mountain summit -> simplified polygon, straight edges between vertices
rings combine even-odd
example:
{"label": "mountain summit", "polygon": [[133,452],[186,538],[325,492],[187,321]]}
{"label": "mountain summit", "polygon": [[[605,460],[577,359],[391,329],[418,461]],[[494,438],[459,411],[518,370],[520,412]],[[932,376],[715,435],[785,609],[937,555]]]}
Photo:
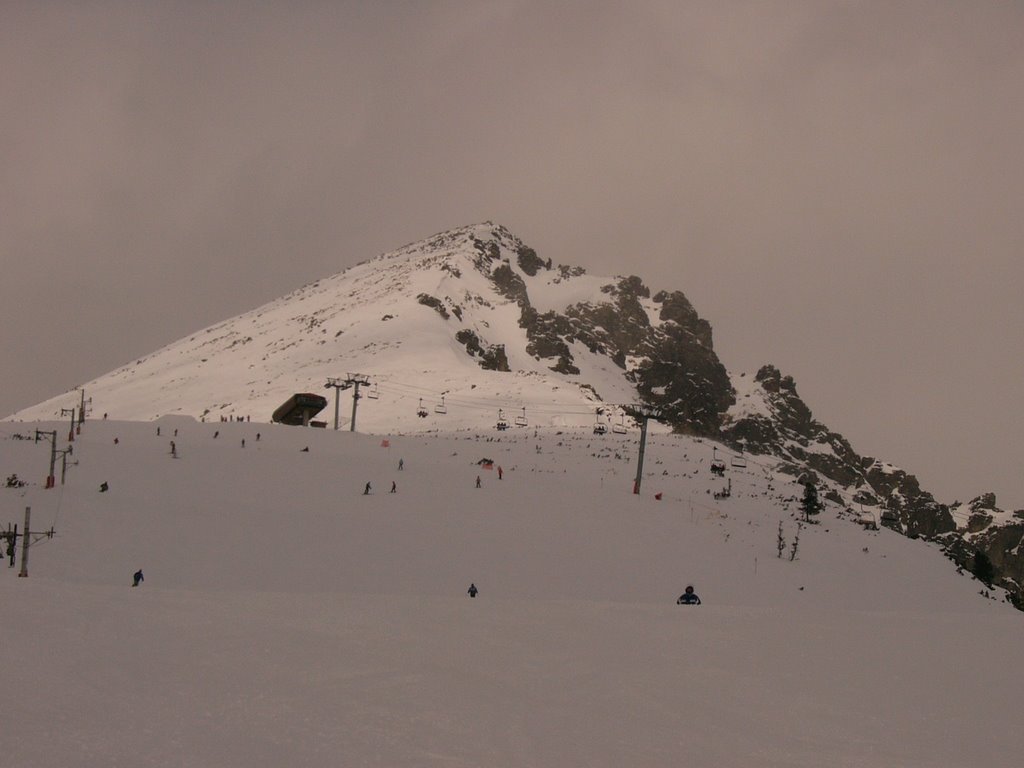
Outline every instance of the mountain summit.
{"label": "mountain summit", "polygon": [[[589,275],[583,269],[545,261],[506,228],[488,223],[451,230],[380,256],[306,286],[268,304],[195,333],[85,385],[97,408],[118,419],[147,420],[174,413],[202,418],[245,417],[264,422],[292,393],[323,391],[326,379],[356,371],[368,377],[378,398],[359,410],[359,424],[370,432],[479,426],[495,421],[499,409],[551,426],[591,422],[608,406],[645,402],[663,407],[672,420],[697,433],[714,434],[733,400],[729,376],[712,349],[710,324],[700,318],[682,292],[653,295],[637,277],[602,278]],[[57,416],[68,397],[60,396],[14,415],[19,419]],[[442,427],[434,417],[443,397],[448,417]],[[417,417],[421,399],[432,415],[428,422]]]}
{"label": "mountain summit", "polygon": [[[673,431],[720,441],[739,456],[771,456],[782,470],[821,487],[828,501],[907,535],[938,541],[958,564],[973,571],[980,552],[1019,606],[1024,600],[1024,512],[1003,513],[986,494],[970,506],[940,504],[909,474],[887,463],[858,455],[845,438],[814,419],[792,379],[768,364],[752,376],[729,374],[714,351],[711,328],[681,291],[651,291],[638,276],[599,277],[540,256],[505,227],[488,222],[444,232],[377,257],[303,287],[275,301],[195,333],[84,385],[96,411],[121,420],[149,420],[168,415],[186,415],[203,420],[266,420],[295,393],[324,393],[327,380],[359,376],[367,382],[352,410],[361,431],[383,434],[518,426],[549,427],[594,426],[596,430],[629,430],[631,406],[650,405]],[[14,419],[51,420],[71,404],[66,394],[14,414]],[[340,425],[351,426],[347,404],[342,415],[337,391],[333,415]]]}

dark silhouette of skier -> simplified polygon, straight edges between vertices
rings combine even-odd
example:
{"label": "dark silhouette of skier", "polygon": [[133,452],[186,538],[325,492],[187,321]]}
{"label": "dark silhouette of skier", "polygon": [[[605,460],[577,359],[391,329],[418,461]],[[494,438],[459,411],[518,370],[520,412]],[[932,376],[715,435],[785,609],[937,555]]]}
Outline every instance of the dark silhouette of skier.
{"label": "dark silhouette of skier", "polygon": [[371,491],[371,483],[367,482],[364,489],[363,495],[369,495]]}
{"label": "dark silhouette of skier", "polygon": [[132,587],[137,587],[144,579],[143,573],[141,569],[134,573],[133,578],[133,582]]}
{"label": "dark silhouette of skier", "polygon": [[398,470],[403,472],[404,468],[404,459],[400,458],[398,464]]}
{"label": "dark silhouette of skier", "polygon": [[107,482],[105,481],[100,484],[99,490],[102,494],[102,492],[106,492],[109,490],[109,486]]}
{"label": "dark silhouette of skier", "polygon": [[501,480],[503,476],[503,470],[501,466],[500,465],[497,467],[497,471],[499,480]]}
{"label": "dark silhouette of skier", "polygon": [[693,586],[687,586],[685,589],[684,594],[679,597],[677,601],[678,605],[701,605],[701,600],[694,590]]}
{"label": "dark silhouette of skier", "polygon": [[476,480],[475,487],[479,489],[479,488],[483,487],[481,485],[481,479],[479,475],[476,478]]}
{"label": "dark silhouette of skier", "polygon": [[475,598],[478,593],[478,590],[473,582],[471,584],[467,592],[471,598]]}
{"label": "dark silhouette of skier", "polygon": [[390,493],[395,493],[397,492],[397,488],[396,483],[397,482],[393,481],[391,486]]}

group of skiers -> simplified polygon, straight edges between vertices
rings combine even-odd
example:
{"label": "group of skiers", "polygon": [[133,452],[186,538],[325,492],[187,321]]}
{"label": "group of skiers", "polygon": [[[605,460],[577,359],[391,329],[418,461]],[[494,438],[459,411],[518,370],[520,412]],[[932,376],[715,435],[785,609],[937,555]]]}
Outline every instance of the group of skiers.
{"label": "group of skiers", "polygon": [[[701,605],[702,601],[695,591],[693,585],[685,587],[684,593],[676,600],[676,605]],[[133,575],[132,587],[138,587],[144,580],[143,571],[139,569]],[[475,583],[471,583],[467,591],[469,597],[474,598],[480,593]],[[363,495],[369,495],[373,489],[369,481],[365,484]],[[177,458],[176,444],[171,440],[171,455]],[[399,471],[404,471],[404,459],[400,457],[397,467]],[[481,477],[477,474],[475,484],[476,489],[482,487]],[[390,493],[397,493],[397,487],[396,482],[392,481]],[[503,477],[503,470],[499,465],[498,470],[499,481]],[[101,492],[109,489],[105,481],[101,486]],[[156,435],[160,435],[160,430],[158,426]],[[215,432],[214,439],[218,436],[220,432]],[[177,432],[175,428],[173,436],[177,437]],[[255,439],[260,440],[260,434]],[[244,438],[241,444],[245,446]],[[308,452],[308,447],[303,450]],[[119,442],[115,438],[115,443]]]}

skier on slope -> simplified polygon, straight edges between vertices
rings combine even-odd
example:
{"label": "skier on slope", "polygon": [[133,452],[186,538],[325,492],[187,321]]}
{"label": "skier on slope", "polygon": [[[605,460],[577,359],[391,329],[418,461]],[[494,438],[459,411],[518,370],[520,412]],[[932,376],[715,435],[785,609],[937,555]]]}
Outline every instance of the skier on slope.
{"label": "skier on slope", "polygon": [[677,601],[677,605],[701,605],[701,600],[698,595],[694,591],[694,586],[687,586],[685,589],[684,594],[679,597]]}
{"label": "skier on slope", "polygon": [[475,598],[478,593],[478,590],[474,583],[471,584],[467,592],[471,598]]}
{"label": "skier on slope", "polygon": [[133,582],[132,587],[137,587],[144,579],[143,573],[140,568],[133,576]]}

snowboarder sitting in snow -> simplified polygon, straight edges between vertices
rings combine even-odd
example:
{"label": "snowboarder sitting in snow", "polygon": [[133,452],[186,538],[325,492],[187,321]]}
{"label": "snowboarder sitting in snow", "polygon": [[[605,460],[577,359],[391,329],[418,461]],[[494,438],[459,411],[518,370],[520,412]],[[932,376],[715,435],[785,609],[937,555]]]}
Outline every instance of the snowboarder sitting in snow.
{"label": "snowboarder sitting in snow", "polygon": [[677,605],[700,605],[701,601],[698,595],[694,591],[693,586],[687,586],[685,589],[684,594],[679,597],[677,601]]}
{"label": "snowboarder sitting in snow", "polygon": [[132,586],[137,587],[144,579],[143,573],[140,568],[133,576],[133,582]]}
{"label": "snowboarder sitting in snow", "polygon": [[468,593],[471,598],[475,598],[478,593],[478,589],[476,588],[474,583],[471,584],[468,590]]}

